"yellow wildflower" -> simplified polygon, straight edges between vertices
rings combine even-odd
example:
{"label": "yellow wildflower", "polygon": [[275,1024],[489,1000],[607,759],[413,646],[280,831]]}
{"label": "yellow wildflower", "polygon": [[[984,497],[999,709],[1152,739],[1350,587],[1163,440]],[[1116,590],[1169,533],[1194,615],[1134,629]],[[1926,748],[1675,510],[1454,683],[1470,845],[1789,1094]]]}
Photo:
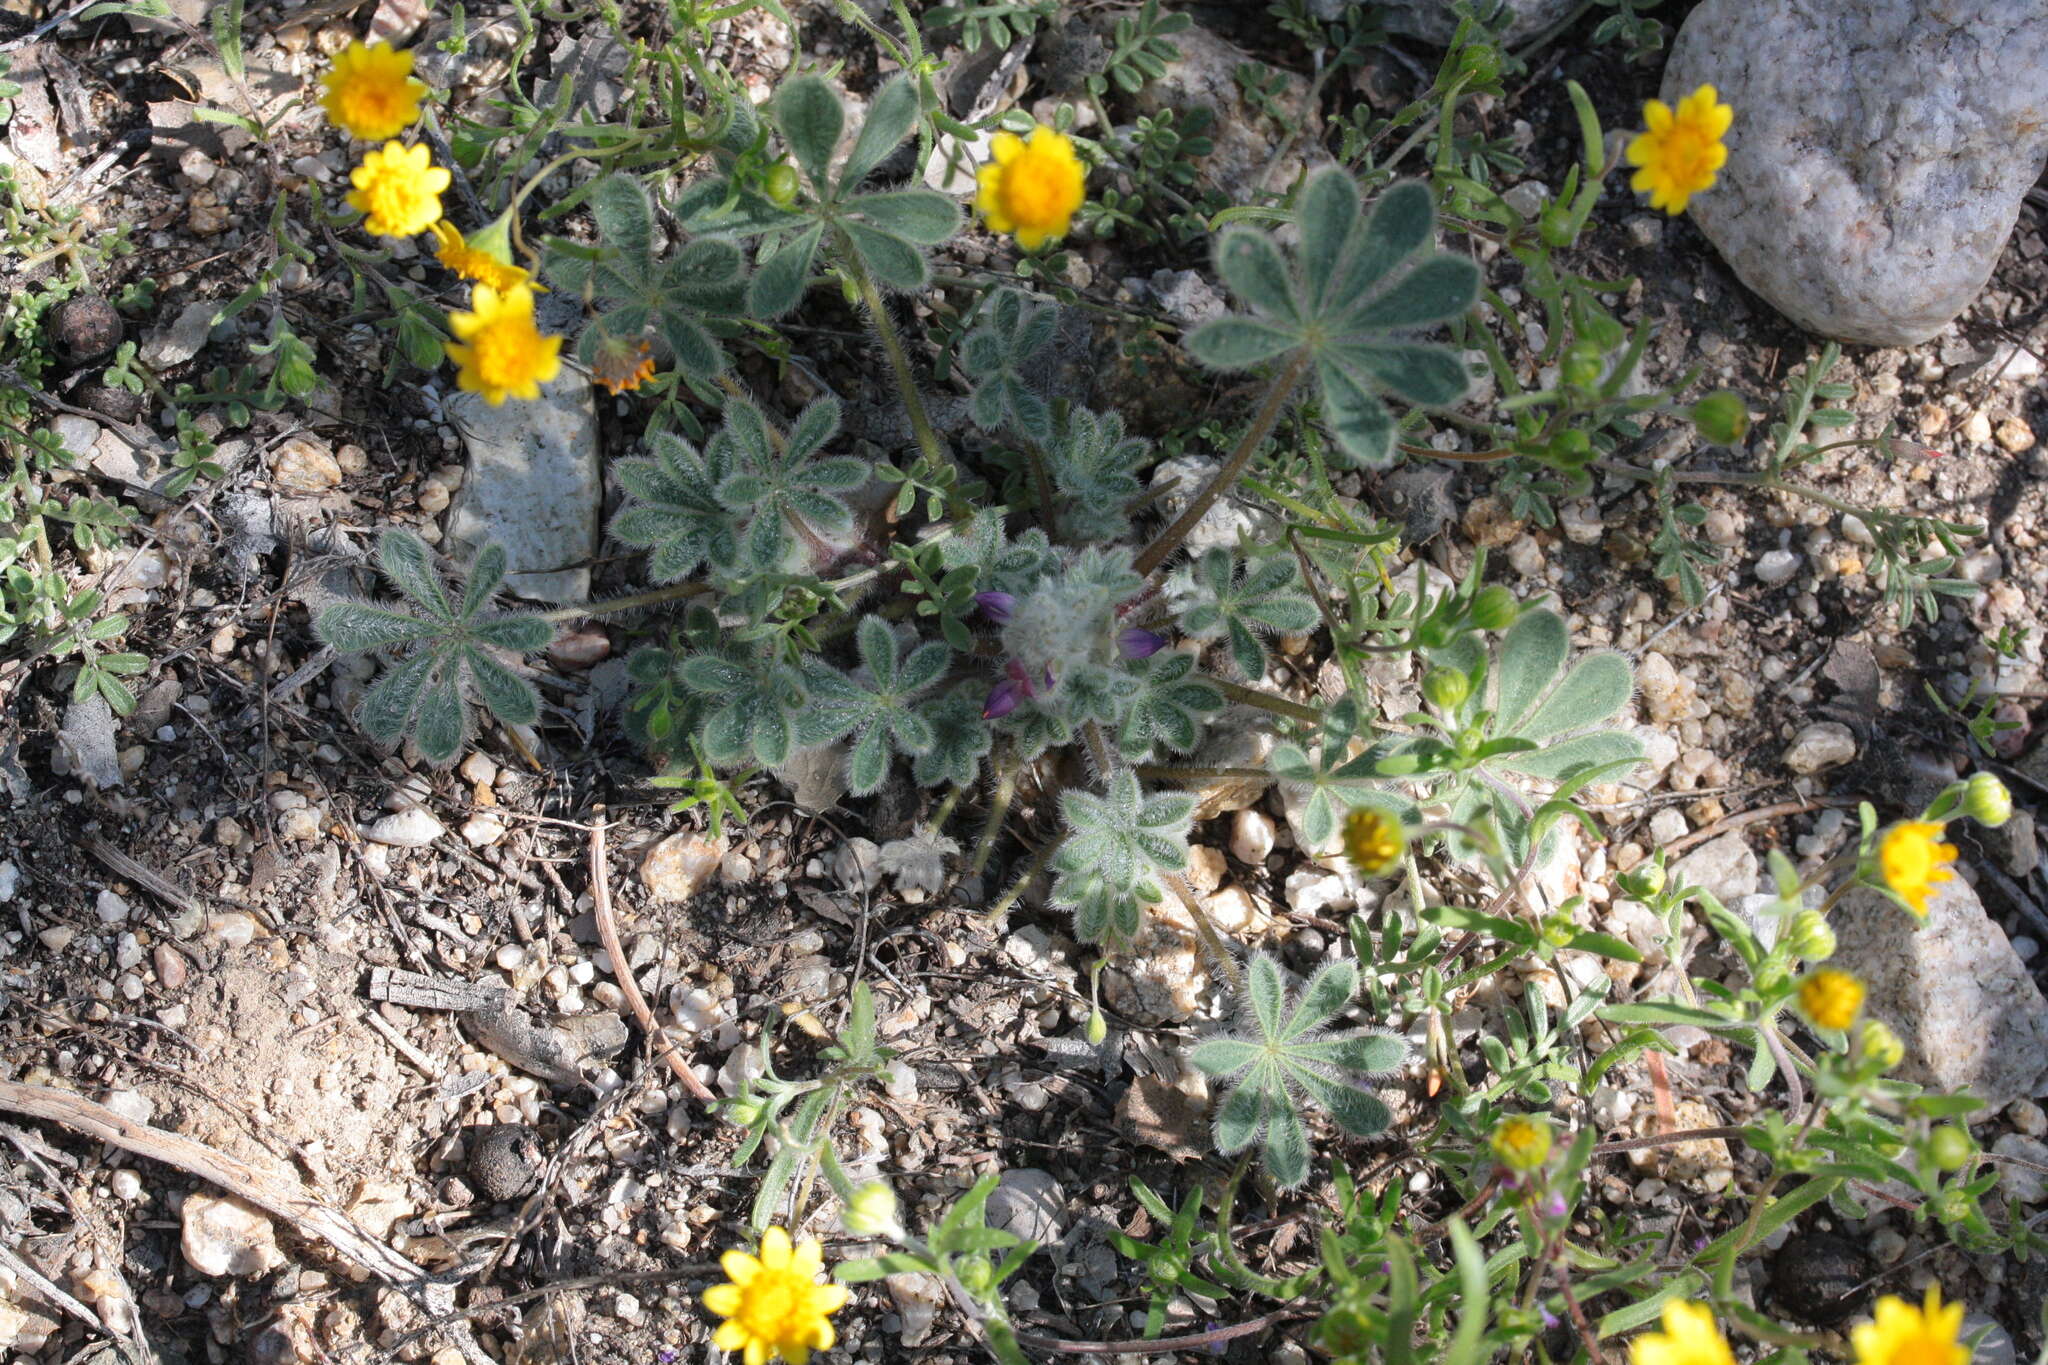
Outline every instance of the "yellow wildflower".
{"label": "yellow wildflower", "polygon": [[1846,1030],[1855,1020],[1861,1009],[1865,995],[1864,984],[1852,974],[1837,969],[1823,968],[1811,974],[1800,986],[1798,996],[1800,1009],[1817,1027],[1834,1031]]}
{"label": "yellow wildflower", "polygon": [[830,1349],[837,1335],[827,1316],[845,1305],[849,1291],[842,1285],[816,1283],[823,1264],[822,1245],[814,1238],[794,1247],[786,1230],[771,1226],[762,1238],[758,1257],[739,1250],[726,1251],[720,1262],[730,1282],[707,1288],[701,1299],[708,1309],[726,1319],[713,1336],[713,1346],[722,1351],[744,1351],[744,1365],[765,1365],[774,1359],[805,1365],[812,1351]]}
{"label": "yellow wildflower", "polygon": [[651,345],[646,339],[607,338],[599,343],[591,365],[593,381],[604,387],[614,396],[637,389],[656,372]]}
{"label": "yellow wildflower", "polygon": [[1638,168],[1631,181],[1633,190],[1650,193],[1650,206],[1674,215],[1684,212],[1690,197],[1711,187],[1728,154],[1723,139],[1732,125],[1733,108],[1719,103],[1715,87],[1704,84],[1682,100],[1675,111],[1659,99],[1647,101],[1643,110],[1647,130],[1634,138],[1625,150],[1628,162]]}
{"label": "yellow wildflower", "polygon": [[1925,821],[1904,821],[1893,826],[1881,836],[1878,849],[1878,867],[1885,885],[1907,903],[1915,914],[1925,918],[1928,912],[1928,902],[1934,887],[1953,878],[1954,874],[1948,866],[1957,856],[1958,850],[1954,845],[1942,842],[1943,824]]}
{"label": "yellow wildflower", "polygon": [[1550,1155],[1553,1143],[1551,1127],[1547,1121],[1535,1116],[1519,1115],[1501,1120],[1488,1139],[1488,1146],[1499,1163],[1515,1173],[1526,1174],[1540,1168]]}
{"label": "yellow wildflower", "polygon": [[320,82],[326,92],[320,101],[331,122],[359,140],[378,141],[391,138],[416,121],[428,86],[411,75],[415,56],[409,51],[399,51],[382,42],[369,45],[357,41],[338,54]]}
{"label": "yellow wildflower", "polygon": [[1733,1354],[1706,1305],[1684,1300],[1673,1300],[1664,1306],[1662,1316],[1663,1331],[1640,1334],[1630,1342],[1630,1365],[1734,1365]]}
{"label": "yellow wildflower", "polygon": [[485,248],[479,237],[467,238],[451,224],[444,220],[431,225],[436,242],[435,255],[442,265],[464,279],[487,285],[502,293],[514,286],[531,283],[529,272]]}
{"label": "yellow wildflower", "polygon": [[1971,1349],[1959,1341],[1965,1309],[1960,1303],[1943,1306],[1939,1286],[1928,1286],[1923,1307],[1915,1307],[1896,1296],[1886,1295],[1875,1304],[1875,1321],[1855,1326],[1850,1334],[1857,1365],[1969,1365]]}
{"label": "yellow wildflower", "polygon": [[539,385],[553,380],[559,372],[561,337],[539,333],[534,320],[534,296],[528,285],[516,285],[502,293],[482,283],[472,290],[472,311],[451,313],[448,320],[458,340],[446,346],[449,359],[460,367],[458,382],[461,389],[482,394],[490,405],[500,405],[507,396],[530,400],[538,397]]}
{"label": "yellow wildflower", "polygon": [[1362,875],[1375,876],[1384,874],[1398,864],[1407,847],[1407,837],[1398,820],[1384,812],[1370,807],[1358,807],[1347,816],[1343,831],[1343,844],[1346,855]]}
{"label": "yellow wildflower", "polygon": [[997,132],[990,143],[994,162],[980,168],[974,206],[994,232],[1014,234],[1019,245],[1029,252],[1070,231],[1072,217],[1085,198],[1086,168],[1077,156],[1071,138],[1041,124],[1025,140],[1010,132]]}
{"label": "yellow wildflower", "polygon": [[450,185],[450,172],[431,163],[429,149],[423,145],[407,145],[394,141],[366,154],[361,164],[351,172],[351,183],[356,187],[346,197],[348,204],[366,214],[364,228],[372,234],[407,238],[426,230],[443,216],[439,195]]}

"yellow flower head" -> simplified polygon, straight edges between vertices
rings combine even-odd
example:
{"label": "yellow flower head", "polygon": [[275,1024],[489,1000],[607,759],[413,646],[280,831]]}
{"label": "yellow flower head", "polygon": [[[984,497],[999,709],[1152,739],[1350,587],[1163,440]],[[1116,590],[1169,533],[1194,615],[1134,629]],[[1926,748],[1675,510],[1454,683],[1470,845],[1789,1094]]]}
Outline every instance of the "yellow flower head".
{"label": "yellow flower head", "polygon": [[354,137],[372,142],[392,138],[416,121],[428,86],[412,76],[414,58],[412,52],[395,50],[383,42],[368,45],[356,41],[338,55],[320,83],[326,92],[320,101],[331,122]]}
{"label": "yellow flower head", "polygon": [[366,214],[364,228],[372,234],[407,238],[426,230],[442,217],[440,196],[450,183],[450,172],[431,163],[429,149],[423,145],[407,145],[394,141],[366,154],[361,164],[351,172],[351,183],[356,187],[346,197],[347,204]]}
{"label": "yellow flower head", "polygon": [[1956,858],[1958,851],[1954,845],[1942,842],[1943,824],[1925,821],[1904,821],[1893,826],[1881,836],[1878,848],[1878,866],[1885,885],[1907,903],[1914,913],[1924,918],[1928,912],[1928,902],[1934,887],[1953,878],[1954,874],[1948,866]]}
{"label": "yellow flower head", "polygon": [[1541,1167],[1550,1155],[1553,1143],[1551,1126],[1540,1117],[1519,1115],[1504,1119],[1495,1128],[1488,1140],[1490,1150],[1501,1165],[1519,1174],[1527,1174]]}
{"label": "yellow flower head", "polygon": [[1368,876],[1382,875],[1398,864],[1407,847],[1407,837],[1398,820],[1385,812],[1369,807],[1358,807],[1347,816],[1343,830],[1343,844],[1345,853],[1359,873]]}
{"label": "yellow flower head", "polygon": [[614,396],[637,389],[656,372],[651,345],[648,340],[608,337],[598,343],[596,353],[591,363],[593,382],[604,387]]}
{"label": "yellow flower head", "polygon": [[451,224],[444,220],[431,225],[436,242],[435,255],[442,265],[464,279],[487,285],[502,294],[514,286],[530,284],[529,272],[488,249],[481,233],[468,239]]}
{"label": "yellow flower head", "polygon": [[1715,87],[1704,84],[1680,102],[1675,111],[1659,99],[1647,101],[1643,110],[1647,130],[1633,138],[1626,150],[1627,161],[1638,168],[1631,181],[1633,190],[1650,193],[1650,205],[1675,216],[1685,211],[1690,197],[1711,187],[1728,156],[1723,139],[1732,125],[1733,108],[1719,103]]}
{"label": "yellow flower head", "polygon": [[1025,140],[1010,132],[996,132],[990,145],[995,162],[980,168],[974,206],[994,232],[1013,234],[1027,252],[1070,231],[1072,217],[1085,198],[1086,168],[1077,156],[1071,138],[1040,124]]}
{"label": "yellow flower head", "polygon": [[1673,1300],[1664,1306],[1662,1317],[1663,1332],[1642,1333],[1630,1342],[1630,1365],[1734,1365],[1733,1354],[1706,1305],[1683,1300]]}
{"label": "yellow flower head", "polygon": [[559,372],[561,337],[539,333],[534,320],[534,296],[528,285],[516,285],[502,293],[488,285],[478,283],[472,291],[472,311],[450,313],[449,323],[459,341],[447,344],[448,358],[460,367],[458,383],[462,390],[481,393],[492,407],[501,404],[507,396],[530,400],[538,397],[539,385],[553,380]]}
{"label": "yellow flower head", "polygon": [[1865,995],[1864,984],[1852,974],[1837,969],[1823,968],[1811,974],[1800,986],[1798,996],[1800,1010],[1819,1028],[1836,1031],[1846,1030],[1855,1020],[1861,1009]]}
{"label": "yellow flower head", "polygon": [[1923,1307],[1915,1307],[1896,1296],[1884,1296],[1875,1305],[1875,1321],[1858,1325],[1850,1332],[1857,1365],[1968,1365],[1972,1351],[1959,1341],[1965,1309],[1960,1303],[1943,1306],[1939,1286],[1928,1287]]}
{"label": "yellow flower head", "polygon": [[720,1263],[730,1282],[705,1290],[702,1303],[725,1320],[712,1339],[719,1351],[744,1351],[744,1365],[765,1365],[775,1359],[806,1365],[811,1351],[830,1349],[837,1336],[827,1317],[847,1303],[848,1290],[842,1285],[816,1283],[823,1264],[822,1245],[813,1238],[793,1248],[787,1231],[773,1226],[764,1233],[758,1257],[736,1249],[725,1252]]}

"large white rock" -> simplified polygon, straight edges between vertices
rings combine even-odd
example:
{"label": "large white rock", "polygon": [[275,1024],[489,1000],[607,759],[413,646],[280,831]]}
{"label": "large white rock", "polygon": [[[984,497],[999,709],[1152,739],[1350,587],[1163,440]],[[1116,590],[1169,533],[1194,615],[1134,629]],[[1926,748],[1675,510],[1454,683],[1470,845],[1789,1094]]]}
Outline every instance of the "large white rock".
{"label": "large white rock", "polygon": [[1709,82],[1735,111],[1727,163],[1716,186],[1691,200],[1690,214],[1743,281],[1795,322],[1824,336],[1882,345],[1914,345],[1934,335],[1972,302],[1987,280],[2048,151],[2048,9],[2038,0],[1705,0],[1688,15],[1673,46],[1661,88],[1668,103]]}
{"label": "large white rock", "polygon": [[476,394],[459,393],[447,400],[446,411],[463,438],[469,459],[468,473],[447,526],[452,549],[465,558],[491,540],[504,546],[510,571],[506,586],[521,596],[553,602],[581,601],[589,596],[590,562],[598,548],[602,488],[596,415],[589,378],[579,369],[565,361],[556,380],[542,386],[537,401],[508,400],[494,408]]}
{"label": "large white rock", "polygon": [[243,1276],[267,1274],[285,1261],[277,1245],[272,1224],[267,1216],[239,1199],[197,1192],[187,1195],[182,1208],[182,1248],[186,1261],[201,1274]]}
{"label": "large white rock", "polygon": [[1852,892],[1829,920],[1837,932],[1838,951],[1828,965],[1855,973],[1867,984],[1866,1014],[1890,1024],[1906,1045],[1902,1076],[1947,1091],[1968,1090],[1995,1109],[2016,1099],[2048,1094],[2048,1005],[2000,927],[1989,918],[1973,889],[1959,876],[1943,884],[1930,899],[1925,923],[1872,890]]}

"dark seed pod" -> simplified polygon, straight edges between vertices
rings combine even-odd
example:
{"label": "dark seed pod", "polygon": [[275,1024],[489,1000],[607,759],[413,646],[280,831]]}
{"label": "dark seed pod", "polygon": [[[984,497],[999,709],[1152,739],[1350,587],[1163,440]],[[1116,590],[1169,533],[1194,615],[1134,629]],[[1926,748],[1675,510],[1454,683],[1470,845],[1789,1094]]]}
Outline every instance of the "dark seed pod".
{"label": "dark seed pod", "polygon": [[126,389],[94,381],[80,384],[71,395],[76,403],[115,421],[126,424],[135,422],[145,407],[144,396]]}
{"label": "dark seed pod", "polygon": [[523,1197],[538,1184],[545,1162],[537,1135],[532,1128],[521,1124],[493,1124],[470,1130],[467,1165],[472,1184],[489,1202],[505,1202]]}
{"label": "dark seed pod", "polygon": [[1791,1316],[1814,1326],[1832,1326],[1864,1308],[1870,1292],[1863,1287],[1876,1271],[1875,1262],[1862,1247],[1830,1232],[1810,1231],[1789,1239],[1771,1261],[1770,1289],[1777,1307]]}
{"label": "dark seed pod", "polygon": [[111,353],[124,337],[124,326],[120,317],[108,300],[98,295],[80,294],[55,306],[48,318],[48,335],[65,361],[76,364],[96,359]]}

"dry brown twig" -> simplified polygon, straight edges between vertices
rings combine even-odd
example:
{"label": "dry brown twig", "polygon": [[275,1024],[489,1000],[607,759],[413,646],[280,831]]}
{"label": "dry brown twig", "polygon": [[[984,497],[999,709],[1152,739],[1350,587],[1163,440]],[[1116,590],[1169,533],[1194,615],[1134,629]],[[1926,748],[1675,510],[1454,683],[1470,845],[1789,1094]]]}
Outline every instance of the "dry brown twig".
{"label": "dry brown twig", "polygon": [[692,1097],[709,1104],[716,1097],[695,1075],[656,1020],[641,993],[619,939],[608,887],[604,810],[600,807],[595,813],[590,833],[590,866],[593,919],[612,964],[614,978],[651,1047],[656,1047]]}
{"label": "dry brown twig", "polygon": [[[286,1221],[305,1236],[324,1242],[345,1258],[387,1282],[437,1319],[453,1313],[455,1285],[434,1276],[365,1232],[352,1219],[321,1201],[292,1177],[258,1169],[192,1139],[131,1121],[106,1107],[70,1092],[0,1080],[0,1109],[56,1124],[193,1175]],[[442,1328],[470,1365],[493,1365],[464,1322],[450,1316]]]}

